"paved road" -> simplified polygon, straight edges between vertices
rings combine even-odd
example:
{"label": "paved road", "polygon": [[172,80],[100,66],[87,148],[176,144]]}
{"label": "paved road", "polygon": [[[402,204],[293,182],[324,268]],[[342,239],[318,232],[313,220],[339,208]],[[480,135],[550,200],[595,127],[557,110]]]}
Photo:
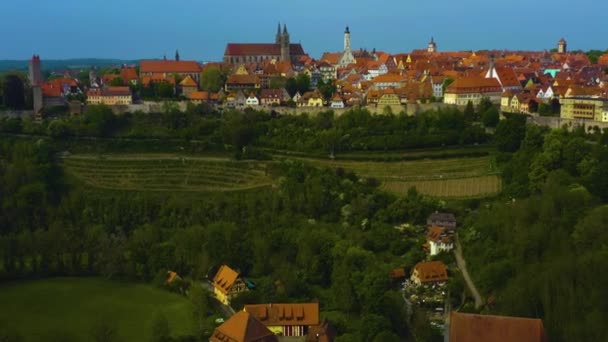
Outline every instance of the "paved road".
{"label": "paved road", "polygon": [[476,287],[470,276],[466,267],[466,263],[462,255],[462,248],[456,233],[456,248],[454,249],[454,253],[457,263],[458,267],[461,271],[466,284],[473,296],[475,301],[475,307],[476,309],[480,308],[483,304],[483,300]]}

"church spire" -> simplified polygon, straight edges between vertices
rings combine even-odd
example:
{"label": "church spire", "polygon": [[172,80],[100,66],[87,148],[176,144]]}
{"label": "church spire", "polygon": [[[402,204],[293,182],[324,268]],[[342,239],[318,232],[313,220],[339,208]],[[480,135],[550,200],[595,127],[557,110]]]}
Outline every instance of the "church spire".
{"label": "church spire", "polygon": [[177,49],[175,55],[175,60],[178,61],[180,61],[180,57],[179,52]]}
{"label": "church spire", "polygon": [[286,24],[284,24],[283,31],[283,35],[287,35],[288,33],[287,29]]}
{"label": "church spire", "polygon": [[281,42],[281,29],[280,22],[278,22],[277,31],[275,41],[276,44],[280,44]]}

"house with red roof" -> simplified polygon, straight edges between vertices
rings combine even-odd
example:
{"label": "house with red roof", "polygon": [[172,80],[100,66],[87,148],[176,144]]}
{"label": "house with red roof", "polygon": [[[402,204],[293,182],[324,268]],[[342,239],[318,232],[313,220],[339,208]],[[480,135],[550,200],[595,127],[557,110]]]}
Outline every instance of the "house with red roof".
{"label": "house with red roof", "polygon": [[282,31],[279,23],[274,43],[228,43],[225,50],[223,59],[225,63],[236,65],[246,63],[259,63],[270,60],[285,62],[289,61],[293,63],[298,63],[302,57],[306,56],[301,44],[291,44],[289,33],[285,24]]}
{"label": "house with red roof", "polygon": [[549,342],[541,319],[488,315],[462,313],[451,311],[449,322],[448,339],[451,342],[475,342],[479,341],[490,342]]}
{"label": "house with red roof", "polygon": [[99,88],[91,89],[87,91],[87,103],[95,105],[102,104],[111,106],[118,105],[129,105],[133,103],[132,98],[132,94],[130,88],[125,86],[115,87],[110,86],[110,87]]}
{"label": "house with red roof", "polygon": [[170,60],[142,60],[140,63],[140,77],[143,84],[145,79],[145,81],[150,82],[167,81],[175,85],[175,75],[182,79],[189,76],[198,84],[202,69],[198,62],[194,61]]}
{"label": "house with red roof", "polygon": [[474,76],[470,77],[464,77],[457,79],[446,88],[444,95],[444,103],[465,106],[469,101],[474,105],[478,105],[481,101],[482,98],[487,97],[494,103],[500,103],[502,94],[502,86],[496,78],[486,78],[479,76]]}
{"label": "house with red roof", "polygon": [[222,265],[219,269],[212,281],[215,296],[222,304],[229,305],[231,299],[240,293],[247,291],[247,286],[241,278],[238,272],[226,265]]}

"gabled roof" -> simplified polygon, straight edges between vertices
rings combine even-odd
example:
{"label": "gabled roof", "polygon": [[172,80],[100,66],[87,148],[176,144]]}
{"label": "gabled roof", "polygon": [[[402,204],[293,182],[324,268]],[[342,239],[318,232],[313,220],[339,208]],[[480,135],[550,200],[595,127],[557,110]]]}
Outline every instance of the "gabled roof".
{"label": "gabled roof", "polygon": [[222,293],[227,294],[235,283],[238,278],[239,274],[228,266],[226,265],[222,265],[216,274],[213,280],[214,287],[220,290]]}
{"label": "gabled roof", "polygon": [[502,88],[500,84],[497,79],[493,78],[484,78],[479,76],[477,77],[465,77],[459,78],[447,87],[446,93],[461,93],[478,92],[482,90],[480,89],[485,89],[490,91],[495,90],[498,92],[502,92]]}
{"label": "gabled roof", "polygon": [[259,77],[256,75],[240,75],[234,74],[230,76],[229,77],[226,83],[229,84],[258,84],[259,82]]}
{"label": "gabled roof", "polygon": [[[281,55],[281,44],[263,43],[256,43],[252,44],[248,43],[243,44],[239,43],[228,43],[225,50],[225,56],[277,56]],[[305,53],[301,45],[302,44],[290,44],[290,55],[305,55]]]}
{"label": "gabled roof", "polygon": [[238,312],[221,325],[217,327],[210,338],[210,342],[276,342],[278,337],[250,314],[244,311]]}
{"label": "gabled roof", "polygon": [[311,326],[319,324],[319,303],[302,303],[276,304],[267,304],[245,305],[244,311],[248,312],[266,326]]}
{"label": "gabled roof", "polygon": [[449,337],[449,342],[471,342],[475,341],[494,342],[548,342],[541,319],[537,319],[502,316],[471,314],[452,312],[450,316]]}
{"label": "gabled roof", "polygon": [[447,269],[444,263],[440,261],[431,261],[429,262],[420,262],[414,266],[414,270],[418,272],[418,277],[421,283],[429,282],[448,281]]}
{"label": "gabled roof", "polygon": [[180,82],[180,85],[183,87],[198,87],[197,83],[188,75]]}
{"label": "gabled roof", "polygon": [[200,73],[202,69],[200,65],[195,61],[185,61],[163,60],[142,60],[140,63],[140,73],[149,73],[147,72],[156,73]]}
{"label": "gabled roof", "polygon": [[133,80],[137,80],[138,78],[138,76],[135,68],[122,68],[120,71],[120,75],[122,79],[126,82],[129,82]]}

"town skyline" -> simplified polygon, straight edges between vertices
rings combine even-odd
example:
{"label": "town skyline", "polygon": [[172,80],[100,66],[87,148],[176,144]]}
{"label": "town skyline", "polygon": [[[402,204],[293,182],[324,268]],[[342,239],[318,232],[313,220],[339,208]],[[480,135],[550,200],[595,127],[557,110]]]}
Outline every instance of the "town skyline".
{"label": "town skyline", "polygon": [[[259,4],[214,4],[211,14],[203,3],[187,0],[171,8],[171,20],[164,19],[167,12],[166,3],[155,0],[149,1],[144,10],[135,4],[109,0],[107,8],[98,8],[90,4],[75,4],[70,1],[52,5],[41,1],[35,1],[27,8],[11,2],[0,16],[0,29],[6,32],[14,32],[15,19],[27,17],[36,22],[46,21],[50,17],[62,19],[51,24],[37,25],[20,25],[20,30],[6,38],[7,49],[0,50],[0,60],[27,60],[34,52],[48,59],[91,58],[139,59],[171,57],[178,48],[183,59],[206,61],[220,61],[227,43],[271,42],[277,22],[288,24],[292,43],[301,43],[306,53],[315,58],[326,52],[340,51],[342,47],[342,33],[346,25],[352,29],[352,49],[364,48],[395,53],[425,48],[431,37],[435,38],[439,51],[516,50],[540,51],[555,48],[557,40],[563,37],[569,42],[570,50],[606,49],[596,38],[607,34],[608,29],[600,25],[603,4],[597,5],[588,0],[579,1],[579,6],[563,13],[558,3],[547,9],[539,4],[515,0],[506,8],[497,8],[477,0],[466,0],[457,7],[451,4],[419,4],[413,9],[410,4],[390,0],[371,15],[365,4],[353,4],[345,10],[342,3],[331,4],[313,0],[304,7],[272,0]],[[568,25],[563,27],[534,23],[525,13],[542,13],[542,18],[558,18],[568,15]],[[496,17],[509,18],[509,22],[497,23]],[[234,14],[234,7],[250,15]],[[81,41],[87,44],[65,44],[66,41]],[[589,13],[587,5],[593,5],[596,10]],[[91,25],[95,20],[99,17],[99,25]],[[118,3],[122,11],[113,10]],[[137,12],[137,19],[131,18]]]}

